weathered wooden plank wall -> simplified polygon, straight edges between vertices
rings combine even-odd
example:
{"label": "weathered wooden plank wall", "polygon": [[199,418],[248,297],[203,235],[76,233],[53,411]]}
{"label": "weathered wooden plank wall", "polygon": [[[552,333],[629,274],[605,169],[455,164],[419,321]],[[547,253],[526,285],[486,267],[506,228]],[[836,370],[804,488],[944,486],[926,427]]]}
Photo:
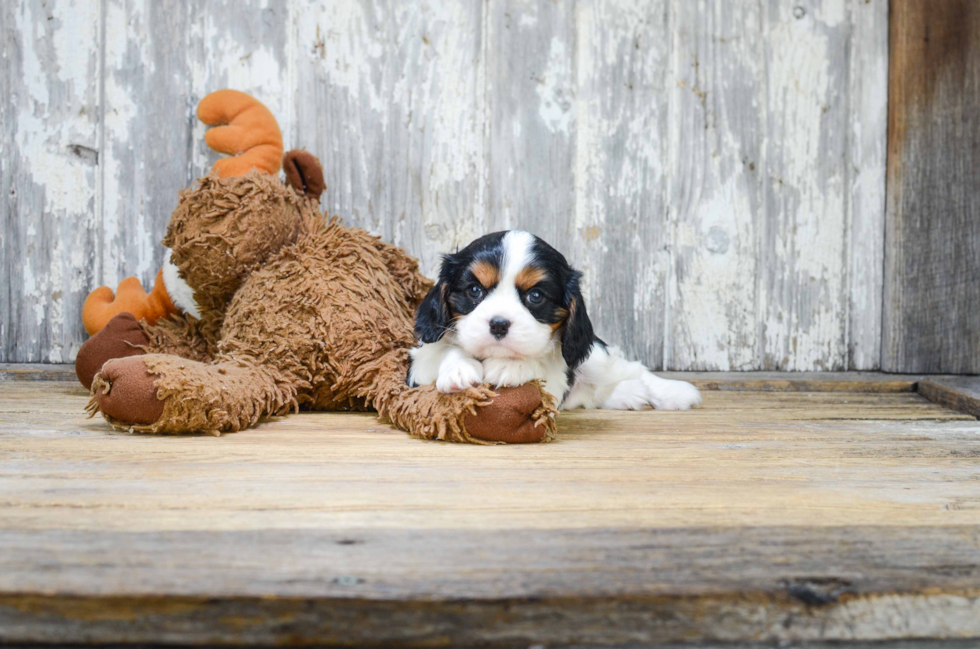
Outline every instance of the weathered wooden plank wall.
{"label": "weathered wooden plank wall", "polygon": [[888,176],[885,283],[885,312],[882,366],[890,371],[963,373],[980,371],[980,5],[974,0],[945,0],[939,4],[925,0],[895,0],[892,4]]}
{"label": "weathered wooden plank wall", "polygon": [[601,333],[657,368],[704,370],[789,369],[876,369],[881,352],[888,29],[888,0],[776,0],[723,2],[679,0],[490,0],[410,2],[406,0],[269,0],[265,2],[116,0],[89,2],[18,0],[0,7],[3,31],[3,110],[0,353],[2,361],[69,361],[84,337],[77,314],[88,289],[134,274],[149,283],[161,259],[160,240],[179,189],[191,183],[215,158],[203,148],[203,128],[192,119],[196,102],[209,91],[229,85],[261,96],[281,121],[287,146],[303,146],[322,157],[328,185],[322,206],[412,251],[432,274],[440,254],[492,229],[526,227],[551,241],[585,272],[591,311]]}

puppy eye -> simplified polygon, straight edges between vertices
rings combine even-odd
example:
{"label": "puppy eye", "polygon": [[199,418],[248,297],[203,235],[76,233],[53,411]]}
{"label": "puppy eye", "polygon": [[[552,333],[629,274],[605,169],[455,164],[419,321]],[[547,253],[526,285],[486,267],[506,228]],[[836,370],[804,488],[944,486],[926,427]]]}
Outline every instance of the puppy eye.
{"label": "puppy eye", "polygon": [[534,305],[538,305],[542,303],[544,299],[544,295],[541,291],[537,289],[533,289],[526,295],[526,299],[529,304]]}
{"label": "puppy eye", "polygon": [[477,285],[473,285],[468,288],[467,292],[470,297],[474,299],[479,299],[483,294],[484,290],[481,286]]}

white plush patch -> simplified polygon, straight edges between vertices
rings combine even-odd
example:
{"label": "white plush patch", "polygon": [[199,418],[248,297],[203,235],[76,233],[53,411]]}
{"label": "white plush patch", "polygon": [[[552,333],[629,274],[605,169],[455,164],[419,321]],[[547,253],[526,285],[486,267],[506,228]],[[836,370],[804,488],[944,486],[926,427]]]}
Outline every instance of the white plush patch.
{"label": "white plush patch", "polygon": [[167,249],[165,255],[163,267],[163,279],[168,293],[173,304],[187,314],[199,319],[201,315],[192,290],[189,286],[179,275],[177,267],[171,261],[171,250]]}

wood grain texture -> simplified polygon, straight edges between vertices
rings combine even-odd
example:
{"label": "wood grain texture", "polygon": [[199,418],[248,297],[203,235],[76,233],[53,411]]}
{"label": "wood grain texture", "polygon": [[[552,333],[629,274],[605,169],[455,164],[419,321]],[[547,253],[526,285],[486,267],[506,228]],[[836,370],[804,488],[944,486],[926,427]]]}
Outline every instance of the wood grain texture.
{"label": "wood grain texture", "polygon": [[798,642],[980,637],[980,530],[976,516],[980,503],[980,423],[911,394],[706,393],[705,408],[690,412],[578,412],[561,414],[559,442],[523,447],[486,447],[418,442],[364,414],[321,413],[293,416],[221,438],[128,435],[80,414],[87,395],[73,384],[9,381],[0,384],[0,634],[2,642],[56,642],[280,645],[497,646],[724,641]]}
{"label": "wood grain texture", "polygon": [[282,0],[266,3],[255,1],[237,3],[235,12],[218,0],[198,0],[170,5],[149,0],[106,1],[104,66],[103,161],[101,166],[103,193],[100,246],[97,259],[99,283],[115,286],[122,278],[135,274],[147,287],[152,284],[164,256],[160,243],[177,200],[177,192],[207,172],[217,157],[203,142],[204,127],[194,117],[197,104],[209,91],[229,86],[260,96],[277,117],[287,138],[292,126],[293,103],[289,90],[291,53],[286,46],[290,27],[289,5]]}
{"label": "wood grain texture", "polygon": [[78,379],[73,364],[16,364],[0,363],[0,381],[9,381],[13,380],[24,381],[32,381],[36,380],[66,382],[75,383]]}
{"label": "wood grain texture", "polygon": [[714,370],[772,369],[764,363],[758,281],[763,272],[760,238],[764,204],[760,179],[767,99],[762,94],[765,56],[762,5],[758,3],[697,3],[674,1],[672,5],[672,76],[666,92],[670,93],[669,156],[669,208],[674,262],[672,266],[670,320],[665,338],[667,369]]}
{"label": "wood grain texture", "polygon": [[414,252],[430,275],[436,273],[441,255],[485,232],[485,136],[483,8],[480,2],[366,2],[320,2],[298,11],[298,73],[296,146],[304,146],[318,155],[323,163],[327,188],[321,201],[326,210]]}
{"label": "wood grain texture", "polygon": [[980,418],[980,378],[974,377],[931,377],[918,383],[918,392],[931,401]]}
{"label": "wood grain texture", "polygon": [[921,0],[901,0],[892,3],[889,96],[888,186],[882,368],[894,371],[977,373],[980,369],[980,322],[976,308],[980,300],[980,221],[976,220],[980,209],[980,111],[980,6],[969,0],[952,0],[938,4]]}
{"label": "wood grain texture", "polygon": [[0,65],[3,138],[0,144],[0,327],[0,360],[60,362],[72,360],[82,340],[80,309],[87,292],[98,280],[93,264],[99,242],[98,232],[100,192],[100,80],[103,25],[98,3],[74,4],[64,0],[47,3],[27,2],[4,3],[0,9],[3,31],[3,56]]}
{"label": "wood grain texture", "polygon": [[563,252],[584,272],[589,311],[602,335],[655,367],[663,367],[665,335],[673,305],[669,300],[668,287],[672,267],[666,186],[669,175],[666,163],[669,120],[669,96],[666,92],[671,74],[670,4],[665,1],[623,2],[600,0],[577,5],[576,53],[575,182],[574,231]]}
{"label": "wood grain texture", "polygon": [[[805,369],[836,370],[847,369],[847,296],[846,291],[847,241],[846,136],[849,129],[846,58],[849,30],[846,1],[825,0],[794,5],[780,0],[770,0],[765,6],[767,76],[765,82],[768,145],[764,151],[762,182],[765,202],[761,238],[761,257],[766,260],[759,296],[763,325],[763,354],[769,369]],[[812,166],[813,159],[823,160],[828,164]]]}
{"label": "wood grain texture", "polygon": [[[213,163],[192,110],[208,91],[229,85],[260,96],[281,122],[287,147],[305,147],[323,159],[327,186],[322,207],[407,249],[434,275],[441,255],[495,228],[522,227],[542,235],[584,271],[589,306],[600,334],[653,367],[686,370],[808,370],[877,369],[880,358],[887,39],[887,0],[833,0],[749,3],[487,0],[252,1],[231,6],[219,0],[194,0],[172,9],[146,0],[107,0],[102,11],[58,1],[45,6],[64,18],[50,22],[24,0],[2,11],[8,33],[3,102],[5,141],[17,149],[4,167],[3,321],[0,325],[0,361],[71,361],[83,337],[77,308],[90,288],[133,274],[150,283],[163,254],[158,244],[177,194]],[[19,52],[41,52],[36,33],[60,29],[78,45],[70,61],[83,111],[46,113],[24,98],[49,90],[23,70]],[[85,121],[82,155],[58,155],[75,169],[71,216],[47,218],[61,208],[10,198],[12,185],[27,183],[50,195],[60,172],[45,176],[28,164],[47,150],[30,144],[66,135],[68,121]],[[68,71],[42,51],[37,68],[56,86]],[[55,221],[61,229],[27,241],[25,234]],[[31,244],[38,248],[25,276],[23,260]]]}
{"label": "wood grain texture", "polygon": [[888,22],[889,2],[849,2],[850,32],[848,43],[848,136],[845,170],[848,216],[848,336],[848,369],[880,368],[884,259],[884,233],[887,109],[888,57],[888,30],[880,27]]}
{"label": "wood grain texture", "polygon": [[[880,63],[888,43],[871,29],[870,34],[856,35],[887,16],[887,4],[832,1],[801,3],[675,3],[674,86],[670,91],[677,108],[671,110],[671,204],[675,261],[666,365],[672,369],[801,370],[874,369],[881,280],[866,268],[880,262],[880,228],[883,184],[884,70]],[[847,248],[857,227],[856,243]]]}
{"label": "wood grain texture", "polygon": [[[659,372],[662,377],[693,382],[700,390],[795,392],[854,392],[862,393],[916,392],[923,380],[942,381],[957,380],[957,377],[936,375],[906,375],[877,372],[684,372]],[[0,363],[0,381],[25,380],[59,381],[73,383],[77,381],[74,364],[20,364]]]}
{"label": "wood grain texture", "polygon": [[874,393],[897,392],[916,392],[918,384],[925,377],[917,375],[900,375],[877,372],[659,372],[658,376],[691,382],[702,390],[800,392],[855,392]]}

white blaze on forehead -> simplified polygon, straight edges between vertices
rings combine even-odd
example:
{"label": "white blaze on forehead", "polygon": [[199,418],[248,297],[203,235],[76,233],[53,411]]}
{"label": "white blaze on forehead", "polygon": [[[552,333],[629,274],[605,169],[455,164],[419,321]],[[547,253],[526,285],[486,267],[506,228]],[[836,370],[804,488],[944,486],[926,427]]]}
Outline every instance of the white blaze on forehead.
{"label": "white blaze on forehead", "polygon": [[[509,231],[501,240],[502,257],[500,263],[498,284],[470,313],[458,319],[455,325],[457,343],[470,355],[481,360],[488,358],[504,358],[517,359],[538,358],[554,351],[552,339],[554,333],[550,325],[537,321],[524,304],[516,287],[516,280],[521,271],[534,262],[534,248],[535,238],[531,234],[521,231]],[[499,339],[492,335],[488,323],[494,318],[503,318],[510,322],[508,333]]]}
{"label": "white blaze on forehead", "polygon": [[517,230],[506,233],[502,241],[502,246],[504,251],[499,286],[515,287],[517,275],[533,261],[533,250],[534,236],[527,232]]}

